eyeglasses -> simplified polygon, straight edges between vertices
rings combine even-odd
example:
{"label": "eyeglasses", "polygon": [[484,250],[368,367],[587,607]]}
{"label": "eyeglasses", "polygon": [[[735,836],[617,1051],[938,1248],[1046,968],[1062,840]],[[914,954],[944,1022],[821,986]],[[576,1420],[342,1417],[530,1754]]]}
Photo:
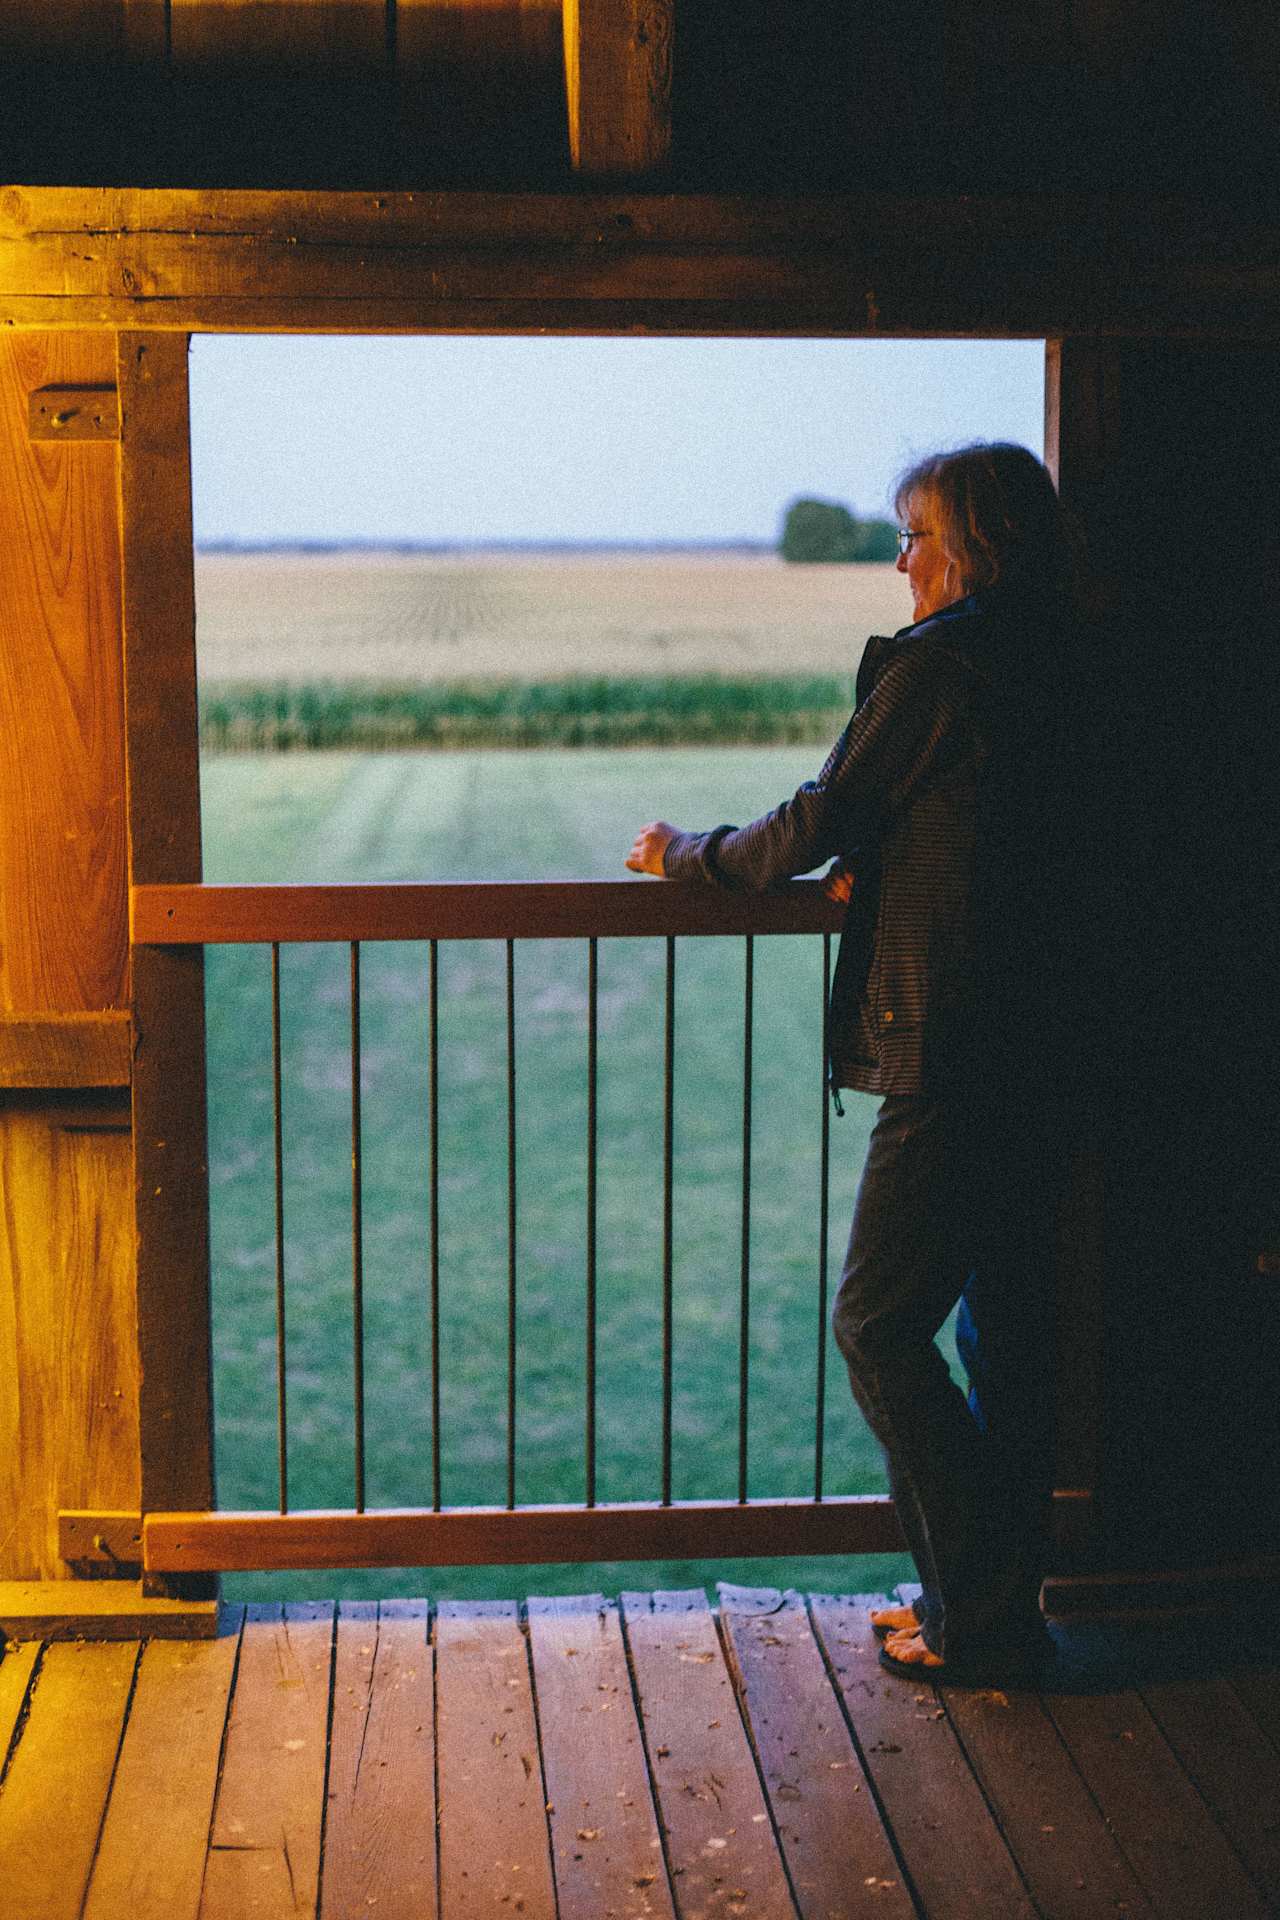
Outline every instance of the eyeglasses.
{"label": "eyeglasses", "polygon": [[913,543],[920,538],[926,537],[928,530],[908,528],[897,528],[897,542],[900,555],[908,555]]}

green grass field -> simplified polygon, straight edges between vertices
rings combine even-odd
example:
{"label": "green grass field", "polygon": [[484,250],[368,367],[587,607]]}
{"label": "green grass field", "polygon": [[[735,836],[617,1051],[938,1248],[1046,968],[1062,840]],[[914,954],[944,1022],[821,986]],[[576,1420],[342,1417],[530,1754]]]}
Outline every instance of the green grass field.
{"label": "green grass field", "polygon": [[[817,769],[821,748],[207,756],[202,780],[208,880],[430,880],[618,877],[636,825],[658,814],[693,827],[753,816]],[[529,942],[517,944],[519,1500],[580,1499],[583,1489],[586,943]],[[812,1489],[818,1304],[821,942],[773,938],[756,942],[755,1138],[753,1143],[750,1492],[801,1495]],[[442,1494],[447,1505],[505,1498],[506,1157],[504,958],[499,943],[441,945]],[[674,1495],[732,1497],[736,1490],[743,944],[713,939],[678,943]],[[349,1102],[346,951],[297,946],[284,950],[285,1202],[289,1299],[290,1502],[349,1505],[352,1497]],[[426,950],[414,945],[365,947],[362,986],[369,1505],[430,1502]],[[599,1499],[657,1497],[659,1454],[663,942],[619,939],[600,946]],[[252,949],[220,949],[208,956],[210,1106],[219,1500],[226,1507],[276,1503],[269,955]],[[449,1597],[697,1584],[714,1578],[865,1589],[907,1576],[906,1561],[833,1560],[242,1576],[226,1583],[232,1596],[422,1592]],[[826,1490],[879,1491],[883,1470],[828,1341]],[[873,1102],[855,1095],[832,1125],[831,1282],[834,1287]]]}

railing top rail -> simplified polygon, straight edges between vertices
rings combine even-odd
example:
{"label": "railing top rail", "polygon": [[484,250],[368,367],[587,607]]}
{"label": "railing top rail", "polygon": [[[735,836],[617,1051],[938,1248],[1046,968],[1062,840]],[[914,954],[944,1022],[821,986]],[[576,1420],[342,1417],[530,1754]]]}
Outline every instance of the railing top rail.
{"label": "railing top rail", "polygon": [[698,883],[613,881],[497,882],[413,884],[257,885],[157,884],[131,889],[131,934],[135,945],[156,946],[272,942],[379,941],[442,939],[611,937],[839,932],[845,909],[828,899],[817,881],[795,881],[767,893],[733,892]]}

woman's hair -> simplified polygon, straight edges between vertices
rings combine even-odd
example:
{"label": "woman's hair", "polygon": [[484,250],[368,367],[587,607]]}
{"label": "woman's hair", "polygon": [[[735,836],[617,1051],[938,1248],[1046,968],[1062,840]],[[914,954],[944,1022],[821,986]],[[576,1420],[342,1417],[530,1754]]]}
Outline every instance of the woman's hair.
{"label": "woman's hair", "polygon": [[899,517],[911,511],[928,523],[955,574],[957,597],[1012,580],[1043,592],[1074,597],[1077,575],[1077,547],[1047,469],[1026,447],[1008,442],[976,443],[932,454],[913,463],[899,478],[893,499]]}

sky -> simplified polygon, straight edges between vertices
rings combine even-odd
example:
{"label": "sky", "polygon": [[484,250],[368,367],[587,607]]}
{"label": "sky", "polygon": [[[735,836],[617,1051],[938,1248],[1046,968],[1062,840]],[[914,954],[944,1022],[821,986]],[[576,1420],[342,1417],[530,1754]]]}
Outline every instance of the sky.
{"label": "sky", "polygon": [[889,515],[893,477],[917,454],[976,438],[1017,440],[1041,452],[1043,440],[1043,346],[1037,342],[204,336],[194,338],[190,360],[196,541],[659,541],[776,540],[786,503],[802,494],[839,500],[863,516]]}

